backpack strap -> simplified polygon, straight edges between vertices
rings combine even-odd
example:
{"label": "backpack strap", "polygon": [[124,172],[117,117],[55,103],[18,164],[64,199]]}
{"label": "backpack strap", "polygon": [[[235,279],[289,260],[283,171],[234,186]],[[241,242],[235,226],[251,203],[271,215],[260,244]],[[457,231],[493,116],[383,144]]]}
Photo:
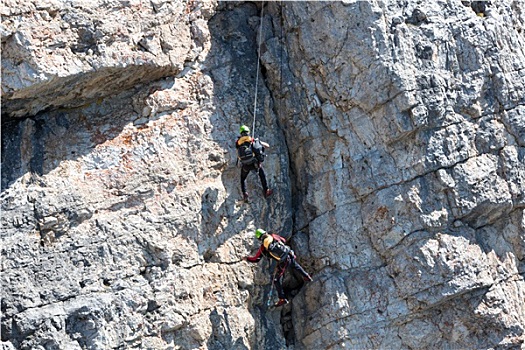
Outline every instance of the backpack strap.
{"label": "backpack strap", "polygon": [[277,234],[271,234],[271,235],[274,239],[283,242],[281,243],[286,243],[286,239],[283,237]]}

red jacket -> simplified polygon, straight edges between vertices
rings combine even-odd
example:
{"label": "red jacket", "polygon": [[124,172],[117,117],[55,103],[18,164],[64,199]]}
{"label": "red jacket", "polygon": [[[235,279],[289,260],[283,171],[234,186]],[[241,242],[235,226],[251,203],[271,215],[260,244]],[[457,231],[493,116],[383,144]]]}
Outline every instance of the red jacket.
{"label": "red jacket", "polygon": [[271,257],[267,250],[265,244],[268,238],[272,238],[274,240],[280,241],[284,243],[286,243],[286,239],[283,237],[276,234],[267,234],[268,237],[264,238],[262,243],[257,252],[254,256],[249,257],[245,257],[248,262],[259,262],[263,255],[264,255],[268,257]]}

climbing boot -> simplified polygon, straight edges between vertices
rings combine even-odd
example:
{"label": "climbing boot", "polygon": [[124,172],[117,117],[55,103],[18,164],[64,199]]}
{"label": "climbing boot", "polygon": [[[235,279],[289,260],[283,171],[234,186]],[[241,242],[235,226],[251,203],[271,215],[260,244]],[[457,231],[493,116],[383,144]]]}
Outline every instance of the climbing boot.
{"label": "climbing boot", "polygon": [[273,193],[273,190],[269,189],[267,189],[264,193],[265,198],[266,198],[270,197]]}
{"label": "climbing boot", "polygon": [[286,299],[279,299],[279,301],[273,306],[278,307],[284,305],[288,303],[288,300]]}
{"label": "climbing boot", "polygon": [[306,282],[311,282],[313,280],[311,276],[308,274],[307,275],[303,277],[303,280]]}
{"label": "climbing boot", "polygon": [[243,199],[245,202],[249,202],[249,196],[247,192],[244,192],[243,195]]}

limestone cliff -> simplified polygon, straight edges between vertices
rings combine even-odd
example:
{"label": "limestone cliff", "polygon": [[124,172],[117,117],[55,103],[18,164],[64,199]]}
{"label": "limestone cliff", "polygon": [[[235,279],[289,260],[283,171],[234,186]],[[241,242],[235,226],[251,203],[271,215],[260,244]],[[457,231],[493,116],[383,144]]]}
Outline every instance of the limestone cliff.
{"label": "limestone cliff", "polygon": [[[525,342],[525,13],[521,2],[440,1],[240,2],[145,0],[7,1],[2,4],[2,195],[1,349],[162,349],[521,348]],[[241,259],[258,248],[253,232],[259,226],[288,237],[302,264],[315,278],[306,285],[290,271],[284,283],[292,302],[279,310],[266,307],[271,282],[268,262],[251,265]],[[275,195],[265,200],[256,174],[248,176],[251,204],[242,203],[234,144],[240,124],[252,124],[258,74],[255,134],[271,145],[264,166]]]}

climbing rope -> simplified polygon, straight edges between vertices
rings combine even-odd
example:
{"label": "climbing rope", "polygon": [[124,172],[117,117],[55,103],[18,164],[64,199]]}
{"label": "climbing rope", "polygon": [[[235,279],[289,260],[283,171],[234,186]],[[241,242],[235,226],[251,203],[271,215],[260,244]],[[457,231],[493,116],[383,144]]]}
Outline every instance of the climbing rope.
{"label": "climbing rope", "polygon": [[262,38],[263,21],[264,5],[264,0],[262,3],[260,20],[259,41],[258,43],[257,60],[256,81],[255,86],[255,94],[254,107],[253,118],[252,131],[252,135],[255,135],[255,125],[257,106],[257,99],[258,83],[260,64],[260,53]]}
{"label": "climbing rope", "polygon": [[271,287],[267,301],[267,306],[271,306],[272,304],[273,292],[274,288],[275,280],[277,273],[277,264],[274,269],[274,273],[272,279],[272,283]]}
{"label": "climbing rope", "polygon": [[284,39],[284,33],[283,6],[282,1],[280,1],[280,19],[281,33],[280,64],[280,92],[279,111],[282,112],[282,102],[284,98],[283,93],[283,61]]}

